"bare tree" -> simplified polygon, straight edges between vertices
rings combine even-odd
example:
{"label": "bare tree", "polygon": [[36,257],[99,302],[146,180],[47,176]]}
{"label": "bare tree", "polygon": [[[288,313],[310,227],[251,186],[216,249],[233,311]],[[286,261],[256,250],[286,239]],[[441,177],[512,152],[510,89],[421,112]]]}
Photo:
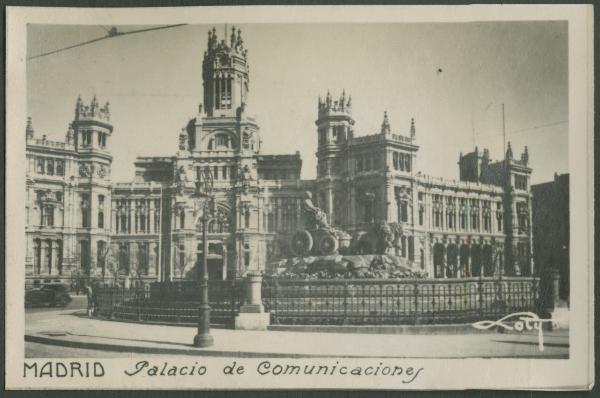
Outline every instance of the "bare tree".
{"label": "bare tree", "polygon": [[[178,279],[185,279],[186,275],[185,270],[189,268],[192,269],[197,266],[197,259],[194,253],[190,254],[176,246],[176,255],[174,261],[175,264],[174,269],[174,277]],[[195,274],[194,276],[191,278],[195,278]],[[180,255],[183,254],[183,256]]]}

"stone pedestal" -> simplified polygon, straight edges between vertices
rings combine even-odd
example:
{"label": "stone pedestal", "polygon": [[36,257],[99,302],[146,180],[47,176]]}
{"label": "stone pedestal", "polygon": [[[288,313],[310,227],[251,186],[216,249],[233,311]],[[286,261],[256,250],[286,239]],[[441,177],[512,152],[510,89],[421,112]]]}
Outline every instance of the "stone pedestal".
{"label": "stone pedestal", "polygon": [[244,313],[240,312],[235,319],[235,330],[267,330],[268,325],[270,325],[270,314],[266,312],[258,313]]}
{"label": "stone pedestal", "polygon": [[264,311],[264,307],[262,304],[261,292],[262,278],[260,275],[250,274],[245,278],[246,286],[246,303],[241,306],[239,314],[235,317],[235,329],[246,330],[267,330],[267,327],[270,323],[270,314]]}

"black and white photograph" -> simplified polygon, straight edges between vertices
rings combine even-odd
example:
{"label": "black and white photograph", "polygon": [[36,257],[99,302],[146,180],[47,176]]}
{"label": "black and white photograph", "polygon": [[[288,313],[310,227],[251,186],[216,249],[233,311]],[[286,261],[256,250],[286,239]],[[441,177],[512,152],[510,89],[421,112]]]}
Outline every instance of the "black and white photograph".
{"label": "black and white photograph", "polygon": [[[390,7],[392,18],[341,13],[330,22],[308,18],[309,14],[274,7],[268,21],[257,7],[210,8],[159,14],[94,13],[85,9],[40,18],[42,9],[18,10],[21,38],[7,34],[8,51],[15,51],[15,103],[23,106],[8,118],[7,140],[16,140],[6,168],[16,200],[8,201],[7,255],[13,259],[7,281],[8,316],[18,316],[15,388],[314,388],[420,389],[425,388],[591,388],[593,322],[584,306],[573,312],[574,302],[592,303],[592,241],[587,210],[592,174],[590,96],[591,75],[580,74],[576,83],[571,75],[591,61],[590,44],[574,52],[573,35],[589,39],[589,30],[574,28],[572,17],[586,22],[592,8],[574,7],[563,18],[532,16],[553,9],[515,6],[498,18],[481,6],[482,18],[464,18],[469,9],[459,7],[457,19],[442,20],[443,10],[418,7],[422,12],[402,16],[403,7]],[[577,371],[534,374],[537,366]],[[446,367],[457,373],[439,378]],[[491,376],[495,365],[507,370]],[[470,368],[484,376],[467,377]]]}

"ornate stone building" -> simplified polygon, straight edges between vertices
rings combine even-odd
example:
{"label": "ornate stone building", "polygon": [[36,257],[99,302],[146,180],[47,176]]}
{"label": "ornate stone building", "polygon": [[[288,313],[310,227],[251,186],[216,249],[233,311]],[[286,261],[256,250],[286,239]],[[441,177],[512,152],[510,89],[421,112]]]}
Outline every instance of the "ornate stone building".
{"label": "ornate stone building", "polygon": [[460,155],[458,164],[460,175],[459,182],[430,177],[416,171],[418,149],[414,119],[405,134],[393,132],[386,112],[379,133],[358,137],[354,136],[351,100],[344,92],[337,101],[328,93],[324,100],[319,99],[317,126],[318,138],[316,191],[318,200],[329,216],[331,223],[349,232],[356,238],[367,231],[370,224],[377,220],[398,223],[402,229],[395,237],[395,253],[416,263],[430,275],[438,277],[491,276],[500,273],[514,275],[530,275],[533,271],[531,248],[531,205],[529,155],[526,147],[520,158],[515,158],[509,142],[504,160],[493,162],[486,149]]}
{"label": "ornate stone building", "polygon": [[87,275],[96,267],[95,256],[107,250],[111,234],[110,214],[111,204],[111,169],[112,157],[108,149],[113,127],[110,123],[109,103],[101,107],[95,97],[87,107],[79,97],[77,101],[73,121],[69,126],[64,143],[47,140],[45,134],[40,138],[35,137],[31,118],[26,125],[26,257],[25,266],[26,274],[39,282],[38,276],[45,278]]}
{"label": "ornate stone building", "polygon": [[264,270],[272,261],[289,255],[290,236],[302,228],[301,203],[305,191],[311,191],[318,205],[324,209],[331,225],[341,228],[358,240],[375,220],[399,224],[394,251],[437,277],[506,274],[531,274],[531,202],[527,148],[519,159],[514,157],[509,143],[504,161],[492,162],[487,150],[461,155],[459,161],[460,181],[443,181],[414,172],[417,158],[416,129],[413,120],[407,134],[393,133],[386,114],[379,134],[354,137],[351,99],[344,93],[335,102],[329,94],[317,103],[318,167],[316,180],[300,180],[302,162],[299,153],[284,155],[262,155],[259,124],[248,112],[249,71],[248,56],[239,30],[219,42],[215,30],[210,31],[203,63],[204,106],[200,104],[197,115],[187,122],[179,135],[179,151],[172,157],[139,157],[135,163],[136,173],[133,183],[115,183],[110,180],[111,156],[108,149],[112,129],[108,104],[100,108],[95,97],[88,107],[78,98],[74,117],[64,143],[35,138],[31,120],[27,126],[27,240],[26,273],[29,281],[59,280],[79,276],[100,278],[129,277],[164,280],[194,277],[203,250],[202,233],[206,194],[214,197],[212,209],[207,217],[208,271],[210,279],[234,278],[252,270]]}

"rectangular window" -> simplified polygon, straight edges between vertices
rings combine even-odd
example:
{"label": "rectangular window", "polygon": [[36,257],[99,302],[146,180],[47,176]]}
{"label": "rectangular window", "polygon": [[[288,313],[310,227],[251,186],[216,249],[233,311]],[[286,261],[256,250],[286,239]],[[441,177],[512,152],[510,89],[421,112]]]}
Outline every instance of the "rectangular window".
{"label": "rectangular window", "polygon": [[219,168],[218,166],[214,166],[213,169],[213,177],[215,180],[219,179]]}
{"label": "rectangular window", "polygon": [[227,166],[223,166],[222,169],[222,179],[225,180],[227,179],[227,174],[228,168]]}
{"label": "rectangular window", "polygon": [[56,163],[56,175],[60,176],[64,176],[64,161],[62,160],[57,160]]}
{"label": "rectangular window", "polygon": [[424,210],[422,206],[419,210],[419,225],[421,225],[421,227],[424,223]]}
{"label": "rectangular window", "polygon": [[404,222],[408,222],[408,209],[407,202],[403,201],[401,204],[400,209],[401,207],[401,221]]}
{"label": "rectangular window", "polygon": [[37,158],[36,161],[36,172],[39,174],[44,174],[44,158]]}
{"label": "rectangular window", "polygon": [[125,214],[122,214],[120,217],[120,224],[122,234],[127,232],[127,218]]}
{"label": "rectangular window", "polygon": [[247,243],[245,243],[244,246],[244,263],[245,267],[249,267],[250,265],[250,245]]}
{"label": "rectangular window", "polygon": [[104,229],[104,195],[99,195],[98,198],[98,228]]}
{"label": "rectangular window", "polygon": [[358,172],[362,172],[363,170],[363,160],[361,156],[358,156],[356,159],[356,171]]}
{"label": "rectangular window", "polygon": [[129,261],[128,244],[124,243],[120,244],[119,245],[119,269],[126,274],[129,274]]}
{"label": "rectangular window", "polygon": [[106,274],[105,273],[105,262],[107,254],[106,251],[106,243],[107,242],[99,240],[101,241],[97,241],[97,265],[102,271],[102,275]]}
{"label": "rectangular window", "polygon": [[80,241],[80,259],[81,269],[84,270],[85,274],[89,274],[90,258],[89,241],[85,240],[81,240],[83,241]]}
{"label": "rectangular window", "polygon": [[54,207],[51,205],[46,205],[44,206],[43,207],[43,225],[50,226],[54,226]]}
{"label": "rectangular window", "polygon": [[46,166],[47,174],[50,175],[54,175],[54,160],[52,159],[48,159],[47,162],[47,168]]}
{"label": "rectangular window", "polygon": [[81,194],[81,206],[80,204],[81,211],[81,225],[84,229],[90,226],[90,206],[89,195],[85,194]]}
{"label": "rectangular window", "polygon": [[373,201],[371,200],[367,200],[364,205],[364,222],[371,222],[373,219]]}
{"label": "rectangular window", "polygon": [[141,275],[146,275],[148,274],[149,264],[148,245],[146,242],[142,242],[138,244],[138,269]]}

